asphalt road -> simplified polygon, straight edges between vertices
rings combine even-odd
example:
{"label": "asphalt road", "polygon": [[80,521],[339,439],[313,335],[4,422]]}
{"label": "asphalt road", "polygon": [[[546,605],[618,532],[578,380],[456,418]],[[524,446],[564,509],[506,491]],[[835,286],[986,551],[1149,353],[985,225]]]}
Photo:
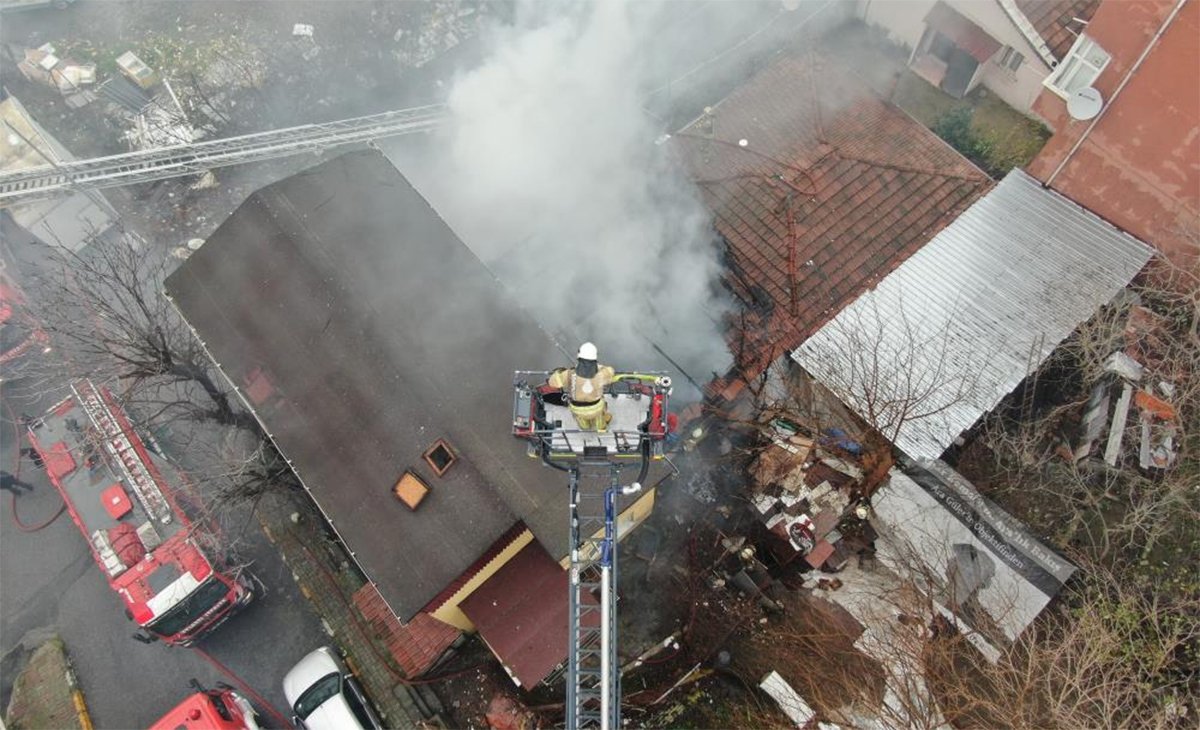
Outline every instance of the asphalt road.
{"label": "asphalt road", "polygon": [[[144,728],[190,692],[189,681],[194,678],[209,687],[220,681],[234,683],[193,650],[139,643],[130,638],[135,628],[124,616],[119,600],[109,589],[86,544],[66,513],[41,531],[26,533],[17,528],[13,515],[14,499],[2,492],[0,502],[0,655],[7,657],[0,680],[0,699],[6,700],[11,688],[13,663],[25,637],[37,638],[52,630],[64,638],[96,724],[100,728]],[[301,656],[327,640],[320,622],[296,588],[288,569],[254,520],[242,534],[241,557],[254,561],[251,570],[267,589],[254,603],[200,643],[203,649],[235,673],[283,713],[287,710],[280,683],[283,675]],[[21,521],[37,524],[56,512],[62,500],[43,474],[27,458],[20,463],[20,478],[35,485],[35,490],[14,500]],[[7,397],[0,422],[0,463],[12,473],[17,456],[12,410],[37,413],[55,397],[49,393],[40,404],[12,403]]]}

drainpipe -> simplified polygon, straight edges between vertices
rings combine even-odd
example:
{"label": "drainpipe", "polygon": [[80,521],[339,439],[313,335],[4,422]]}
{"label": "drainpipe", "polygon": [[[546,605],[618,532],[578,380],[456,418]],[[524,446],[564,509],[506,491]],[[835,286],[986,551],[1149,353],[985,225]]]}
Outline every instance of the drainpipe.
{"label": "drainpipe", "polygon": [[1093,130],[1113,105],[1119,95],[1164,34],[1188,0],[1178,0],[1175,6],[1154,35],[1134,64],[1123,78],[1102,110],[1091,122],[1062,161],[1046,181],[1044,186],[1048,188],[1076,153]]}

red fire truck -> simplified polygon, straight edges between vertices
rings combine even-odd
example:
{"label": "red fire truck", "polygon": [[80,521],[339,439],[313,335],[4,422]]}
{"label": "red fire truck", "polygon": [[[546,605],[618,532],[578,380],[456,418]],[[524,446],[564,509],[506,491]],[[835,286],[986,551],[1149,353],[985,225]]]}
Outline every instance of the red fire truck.
{"label": "red fire truck", "polygon": [[24,296],[19,287],[4,273],[3,266],[0,266],[0,381],[14,379],[18,377],[30,355],[35,352],[45,354],[50,351],[49,338],[26,308]]}
{"label": "red fire truck", "polygon": [[250,602],[254,593],[247,575],[228,575],[211,557],[219,547],[213,534],[192,523],[179,505],[163,473],[175,473],[168,463],[147,447],[109,391],[85,379],[72,385],[72,394],[28,427],[31,441],[42,459],[47,476],[63,497],[72,518],[90,546],[94,558],[125,605],[127,616],[143,630],[133,636],[145,643],[160,639],[169,645],[188,646]]}
{"label": "red fire truck", "polygon": [[151,726],[150,730],[259,730],[260,726],[252,705],[242,696],[224,684],[215,689],[205,689],[193,680],[193,685],[197,691],[183,701]]}

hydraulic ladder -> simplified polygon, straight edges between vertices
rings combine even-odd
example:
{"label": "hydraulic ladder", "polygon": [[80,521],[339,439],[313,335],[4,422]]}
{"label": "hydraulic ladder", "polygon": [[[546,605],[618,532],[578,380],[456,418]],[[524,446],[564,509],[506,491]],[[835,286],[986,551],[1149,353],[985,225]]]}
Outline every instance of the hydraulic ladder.
{"label": "hydraulic ladder", "polygon": [[[620,668],[617,649],[617,596],[620,498],[641,492],[653,460],[665,458],[663,447],[668,432],[667,399],[670,393],[670,378],[662,374],[620,373],[606,392],[614,416],[605,432],[585,431],[574,427],[568,405],[547,385],[548,371],[515,371],[512,434],[528,442],[528,455],[567,475],[569,503],[568,648],[565,713],[567,730],[590,728],[614,730],[620,727]],[[637,464],[638,474],[628,486],[621,483],[622,468]]]}
{"label": "hydraulic ladder", "polygon": [[569,469],[570,519],[569,620],[570,652],[568,658],[566,724],[568,730],[591,728],[614,730],[620,726],[620,672],[617,651],[617,578],[618,502],[620,497],[641,491],[639,482],[624,487],[620,483],[620,466],[602,457],[596,460],[585,459]]}
{"label": "hydraulic ladder", "polygon": [[0,207],[78,190],[120,186],[200,173],[215,168],[279,158],[306,152],[321,152],[341,145],[366,142],[384,137],[431,131],[439,126],[445,117],[445,108],[441,105],[430,105],[325,123],[305,125],[233,137],[198,142],[86,160],[74,160],[0,173]]}

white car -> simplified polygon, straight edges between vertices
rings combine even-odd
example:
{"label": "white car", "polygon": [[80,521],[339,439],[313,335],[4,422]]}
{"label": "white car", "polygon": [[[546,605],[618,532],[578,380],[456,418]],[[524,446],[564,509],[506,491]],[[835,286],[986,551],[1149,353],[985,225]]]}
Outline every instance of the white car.
{"label": "white car", "polygon": [[336,652],[329,647],[321,647],[308,654],[290,670],[283,680],[283,689],[293,713],[292,721],[298,726],[312,730],[341,730],[345,728],[361,728],[365,730],[377,730],[383,727],[357,681],[338,658]]}

